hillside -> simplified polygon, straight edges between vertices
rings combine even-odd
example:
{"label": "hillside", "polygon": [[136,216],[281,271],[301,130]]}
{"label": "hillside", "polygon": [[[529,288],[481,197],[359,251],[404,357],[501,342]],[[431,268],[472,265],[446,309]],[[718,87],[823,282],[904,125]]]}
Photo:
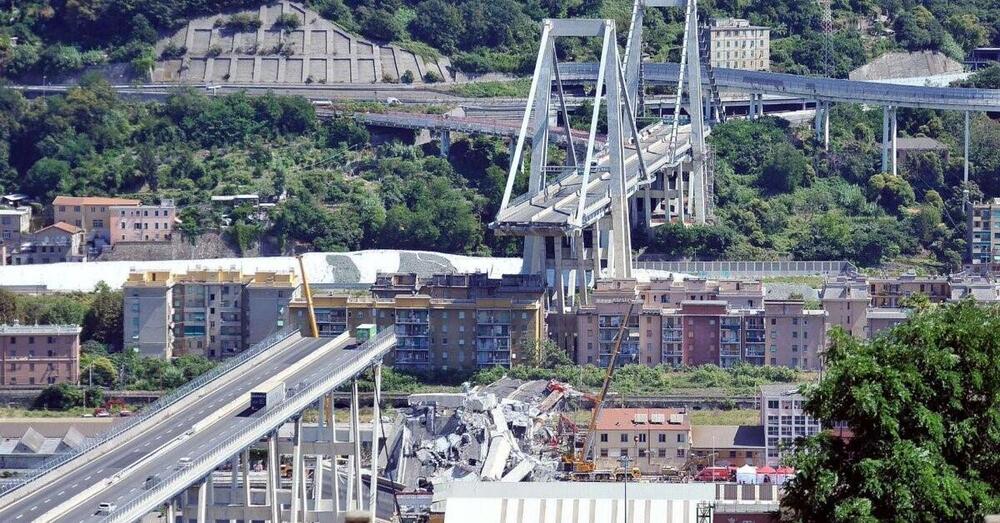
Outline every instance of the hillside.
{"label": "hillside", "polygon": [[[822,13],[817,2],[792,0],[702,0],[703,16],[739,16],[772,28],[772,62],[774,70],[805,74],[827,74],[844,78],[848,71],[889,50],[938,50],[960,60],[969,49],[979,45],[1000,45],[1000,6],[991,0],[956,0],[948,2],[918,2],[914,0],[836,0],[831,4],[835,31],[829,40],[821,33]],[[306,5],[322,17],[379,44],[392,43],[425,58],[448,56],[456,69],[472,73],[494,71],[524,74],[530,70],[536,50],[539,20],[548,17],[592,17],[615,18],[623,45],[632,2],[628,0],[550,0],[543,2],[509,0],[307,0]],[[129,63],[144,73],[158,57],[154,45],[158,39],[173,33],[191,19],[276,3],[257,0],[137,0],[126,2],[107,0],[24,0],[0,6],[0,69],[8,78],[32,71],[55,74],[109,62]],[[679,10],[652,10],[647,17],[647,51],[654,59],[677,58],[682,30]],[[559,46],[562,57],[590,58],[595,50],[582,42],[568,41]]]}

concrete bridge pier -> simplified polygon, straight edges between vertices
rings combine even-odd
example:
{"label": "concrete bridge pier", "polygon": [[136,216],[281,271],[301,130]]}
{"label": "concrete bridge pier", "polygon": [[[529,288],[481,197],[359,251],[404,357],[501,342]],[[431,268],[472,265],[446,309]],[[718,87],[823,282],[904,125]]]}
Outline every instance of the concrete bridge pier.
{"label": "concrete bridge pier", "polygon": [[816,105],[815,120],[815,135],[817,142],[822,143],[825,151],[829,151],[829,121],[830,101],[817,101]]}
{"label": "concrete bridge pier", "polygon": [[882,151],[882,172],[897,174],[897,136],[898,132],[897,125],[896,106],[883,106],[883,128]]}
{"label": "concrete bridge pier", "polygon": [[451,135],[450,131],[446,130],[442,130],[439,132],[440,154],[443,158],[447,158],[449,154],[450,150],[451,139]]}

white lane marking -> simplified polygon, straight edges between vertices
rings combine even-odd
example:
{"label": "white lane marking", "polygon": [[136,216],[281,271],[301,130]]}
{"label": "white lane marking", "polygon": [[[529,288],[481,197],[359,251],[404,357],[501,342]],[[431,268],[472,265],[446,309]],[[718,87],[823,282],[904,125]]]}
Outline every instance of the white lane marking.
{"label": "white lane marking", "polygon": [[37,509],[37,506],[32,506],[30,510],[31,511],[33,512],[34,511]]}
{"label": "white lane marking", "polygon": [[65,490],[63,490],[59,492],[58,491],[57,496],[62,496],[64,494]]}
{"label": "white lane marking", "polygon": [[20,514],[14,519],[18,520],[22,518],[23,516],[23,514]]}
{"label": "white lane marking", "polygon": [[84,477],[84,481],[90,480],[92,476],[93,475],[88,475],[85,479]]}

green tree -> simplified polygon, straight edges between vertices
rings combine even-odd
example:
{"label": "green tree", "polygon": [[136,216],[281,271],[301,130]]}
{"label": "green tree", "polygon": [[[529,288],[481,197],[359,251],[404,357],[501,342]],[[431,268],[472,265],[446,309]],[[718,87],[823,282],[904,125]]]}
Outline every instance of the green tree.
{"label": "green tree", "polygon": [[17,295],[6,289],[0,289],[0,323],[5,324],[10,324],[19,318],[18,311]]}
{"label": "green tree", "polygon": [[806,184],[813,174],[812,167],[809,161],[803,153],[791,145],[783,142],[776,145],[771,149],[769,156],[763,165],[761,174],[758,180],[758,185],[767,192],[774,193],[790,192]]}
{"label": "green tree", "polygon": [[121,290],[112,290],[103,282],[99,282],[95,290],[95,295],[90,308],[85,316],[83,324],[82,338],[86,340],[94,340],[105,344],[109,346],[121,348],[123,339],[123,296]]}
{"label": "green tree", "polygon": [[85,354],[81,356],[80,367],[80,380],[81,384],[91,385],[103,387],[114,388],[117,380],[117,370],[111,359],[103,355],[93,355]]}
{"label": "green tree", "polygon": [[83,405],[84,399],[84,392],[78,388],[66,383],[47,386],[34,400],[34,408],[38,409],[57,410],[64,410]]}
{"label": "green tree", "polygon": [[35,163],[28,172],[21,184],[21,189],[29,194],[48,202],[69,183],[70,167],[67,162],[49,158],[42,158]]}
{"label": "green tree", "polygon": [[928,521],[955,522],[976,521],[1000,509],[1000,419],[995,415],[1000,409],[1000,339],[995,335],[1000,325],[1000,309],[965,301],[916,311],[909,320],[873,340],[861,343],[841,331],[834,335],[826,357],[826,373],[816,388],[807,391],[807,411],[827,426],[843,423],[853,436],[847,440],[825,432],[799,442],[790,463],[799,473],[787,484],[782,502],[783,518],[790,521]]}
{"label": "green tree", "polygon": [[461,13],[454,3],[441,0],[426,0],[416,5],[416,15],[409,25],[413,35],[447,53],[454,53],[457,49],[458,41],[463,29],[463,22]]}

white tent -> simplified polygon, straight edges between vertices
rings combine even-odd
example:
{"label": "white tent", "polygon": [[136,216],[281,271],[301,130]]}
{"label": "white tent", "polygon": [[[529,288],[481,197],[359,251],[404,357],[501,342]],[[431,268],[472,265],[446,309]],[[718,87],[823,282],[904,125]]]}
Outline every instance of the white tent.
{"label": "white tent", "polygon": [[742,484],[754,484],[758,483],[757,478],[757,471],[756,467],[749,465],[745,465],[738,468],[736,472],[736,482]]}

